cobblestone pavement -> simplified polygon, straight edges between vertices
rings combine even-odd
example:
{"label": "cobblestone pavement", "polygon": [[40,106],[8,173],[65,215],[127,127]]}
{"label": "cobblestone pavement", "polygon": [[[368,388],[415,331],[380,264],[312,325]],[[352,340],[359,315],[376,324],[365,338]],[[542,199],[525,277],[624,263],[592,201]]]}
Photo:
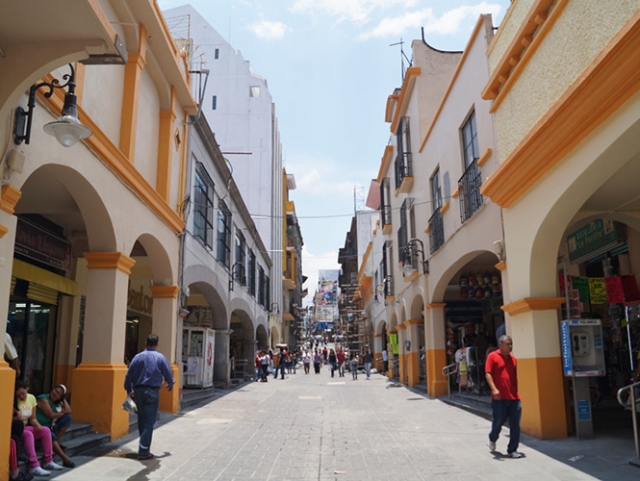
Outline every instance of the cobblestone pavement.
{"label": "cobblestone pavement", "polygon": [[137,436],[130,435],[88,455],[74,458],[80,465],[55,476],[56,481],[238,480],[337,481],[356,480],[519,480],[623,480],[640,479],[640,469],[627,464],[634,454],[633,442],[613,439],[578,441],[574,439],[543,441],[524,436],[520,447],[526,458],[512,459],[505,457],[508,430],[504,430],[498,444],[499,454],[490,454],[487,445],[490,422],[483,418],[394,384],[377,373],[368,382],[362,374],[354,382],[349,373],[343,378],[329,376],[327,367],[321,373],[305,375],[301,369],[284,380],[269,378],[269,383],[247,383],[204,406],[176,416],[163,416],[154,433],[152,451],[159,457],[149,461],[136,460]]}

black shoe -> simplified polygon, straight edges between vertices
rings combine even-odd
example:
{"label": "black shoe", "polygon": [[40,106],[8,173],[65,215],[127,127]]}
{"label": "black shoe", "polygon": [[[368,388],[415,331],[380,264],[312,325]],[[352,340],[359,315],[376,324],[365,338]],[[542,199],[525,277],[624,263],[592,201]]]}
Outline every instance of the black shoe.
{"label": "black shoe", "polygon": [[154,458],[155,457],[154,454],[150,453],[146,453],[140,454],[138,456],[138,460],[149,460]]}
{"label": "black shoe", "polygon": [[76,464],[71,460],[67,461],[65,461],[63,462],[63,466],[67,468],[75,468],[76,466]]}

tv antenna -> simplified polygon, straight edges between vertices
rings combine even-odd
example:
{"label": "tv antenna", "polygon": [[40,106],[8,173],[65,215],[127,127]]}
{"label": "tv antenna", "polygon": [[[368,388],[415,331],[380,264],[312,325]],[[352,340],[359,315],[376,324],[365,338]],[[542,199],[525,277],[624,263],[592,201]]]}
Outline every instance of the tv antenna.
{"label": "tv antenna", "polygon": [[409,59],[405,53],[403,49],[404,42],[402,38],[400,38],[400,41],[396,43],[390,44],[390,46],[395,46],[399,45],[400,47],[401,59],[401,77],[403,82],[404,82],[405,72],[406,71],[405,64],[405,59],[409,67],[413,66],[412,65],[412,60]]}

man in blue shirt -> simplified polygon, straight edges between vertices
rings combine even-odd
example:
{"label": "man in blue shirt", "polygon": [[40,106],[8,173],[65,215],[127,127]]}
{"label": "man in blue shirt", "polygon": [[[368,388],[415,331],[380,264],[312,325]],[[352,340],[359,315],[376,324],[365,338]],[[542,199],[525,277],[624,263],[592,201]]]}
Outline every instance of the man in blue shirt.
{"label": "man in blue shirt", "polygon": [[139,443],[138,460],[152,459],[154,456],[150,451],[154,424],[158,413],[159,397],[159,390],[162,385],[163,378],[167,382],[169,391],[171,391],[175,382],[167,359],[157,351],[159,340],[158,336],[150,333],[146,342],[146,349],[135,356],[131,362],[124,383],[124,387],[136,404],[138,412],[138,427],[140,438]]}

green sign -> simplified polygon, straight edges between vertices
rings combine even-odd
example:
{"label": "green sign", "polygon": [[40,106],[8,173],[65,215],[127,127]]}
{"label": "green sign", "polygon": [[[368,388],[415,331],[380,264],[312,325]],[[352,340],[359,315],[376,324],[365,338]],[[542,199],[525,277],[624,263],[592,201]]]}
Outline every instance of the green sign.
{"label": "green sign", "polygon": [[573,263],[597,251],[609,246],[613,247],[619,241],[618,232],[618,226],[615,221],[610,220],[596,219],[582,228],[567,237],[569,253],[569,260]]}
{"label": "green sign", "polygon": [[397,355],[399,353],[398,344],[397,334],[391,333],[393,334],[389,334],[389,342],[391,343],[392,347],[392,353]]}

